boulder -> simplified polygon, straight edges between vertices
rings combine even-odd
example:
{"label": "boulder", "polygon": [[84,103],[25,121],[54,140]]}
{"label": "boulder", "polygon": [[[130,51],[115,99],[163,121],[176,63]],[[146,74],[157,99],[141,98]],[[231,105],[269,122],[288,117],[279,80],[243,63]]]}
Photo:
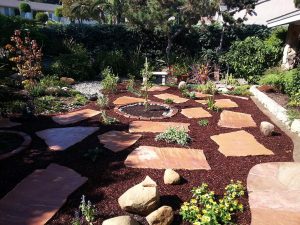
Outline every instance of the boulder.
{"label": "boulder", "polygon": [[142,215],[146,215],[150,213],[154,210],[159,206],[160,197],[158,191],[156,182],[152,180],[149,176],[147,176],[144,181],[138,184],[127,190],[124,194],[119,197],[118,202],[122,210],[124,210],[131,213],[134,213]]}
{"label": "boulder", "polygon": [[291,131],[297,133],[299,133],[300,135],[300,119],[296,119],[292,122],[291,127]]}
{"label": "boulder", "polygon": [[146,219],[149,224],[150,225],[169,225],[173,222],[174,216],[174,214],[172,208],[168,206],[163,206],[161,207],[150,214],[146,217]]}
{"label": "boulder", "polygon": [[164,183],[167,184],[179,184],[180,182],[180,175],[175,171],[171,169],[166,169],[164,173]]}
{"label": "boulder", "polygon": [[72,78],[65,77],[61,77],[60,80],[61,81],[69,85],[71,85],[75,84],[75,80]]}
{"label": "boulder", "polygon": [[263,123],[262,121],[260,125],[260,129],[261,133],[265,136],[271,136],[273,133],[275,128],[273,124],[269,123],[269,122],[263,121]]}
{"label": "boulder", "polygon": [[129,216],[119,216],[117,217],[116,217],[103,221],[102,225],[138,225],[140,224]]}
{"label": "boulder", "polygon": [[180,90],[184,89],[188,86],[187,85],[185,81],[181,81],[180,83],[179,81],[178,88]]}

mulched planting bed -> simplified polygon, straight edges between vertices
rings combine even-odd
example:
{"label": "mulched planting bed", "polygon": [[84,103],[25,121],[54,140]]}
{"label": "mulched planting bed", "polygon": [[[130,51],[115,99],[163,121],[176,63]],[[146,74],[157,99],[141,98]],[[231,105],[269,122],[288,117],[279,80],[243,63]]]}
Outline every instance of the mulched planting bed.
{"label": "mulched planting bed", "polygon": [[165,114],[169,112],[169,108],[168,110],[166,107],[158,105],[149,105],[147,109],[146,109],[144,105],[136,104],[137,105],[133,105],[121,108],[123,112],[124,112],[130,115],[136,116],[140,116],[149,118],[154,117],[161,117]]}
{"label": "mulched planting bed", "polygon": [[[269,156],[226,157],[218,151],[218,145],[210,139],[210,136],[228,132],[238,131],[240,129],[222,128],[217,125],[221,113],[209,111],[214,116],[209,119],[209,125],[205,127],[198,126],[198,119],[189,119],[179,113],[173,117],[164,119],[164,122],[177,122],[190,123],[190,134],[192,141],[189,147],[203,150],[211,169],[210,171],[201,170],[194,171],[180,170],[176,171],[184,178],[183,184],[174,186],[163,184],[163,170],[126,168],[123,163],[129,153],[137,147],[143,145],[163,147],[180,147],[177,145],[154,141],[155,134],[148,133],[143,135],[132,147],[125,151],[118,153],[114,153],[105,149],[96,163],[83,156],[89,149],[99,146],[97,136],[111,130],[128,131],[128,123],[135,120],[126,118],[114,112],[114,106],[107,111],[108,116],[113,116],[120,120],[120,124],[107,126],[101,125],[99,131],[64,152],[49,152],[44,142],[37,137],[34,132],[49,128],[62,127],[52,121],[51,117],[43,116],[29,120],[20,118],[15,120],[24,124],[17,128],[28,133],[33,137],[32,147],[18,155],[0,162],[0,199],[11,190],[25,177],[36,169],[45,168],[52,162],[69,167],[84,176],[89,178],[88,182],[70,196],[68,200],[55,216],[46,225],[61,225],[70,224],[76,210],[80,203],[82,193],[97,207],[98,213],[96,224],[102,224],[103,219],[128,214],[120,209],[117,200],[127,189],[140,182],[148,175],[157,182],[161,198],[161,205],[171,205],[176,213],[174,224],[187,225],[183,222],[178,214],[181,203],[190,199],[191,195],[190,191],[193,187],[198,186],[205,182],[218,194],[223,194],[225,186],[232,180],[241,180],[246,186],[246,179],[249,171],[254,165],[266,162],[282,162],[293,161],[292,156],[293,144],[290,138],[282,132],[279,128],[275,127],[276,135],[269,137],[262,136],[258,128],[244,128],[244,130],[255,136],[257,140],[267,148],[273,151],[275,155]],[[230,98],[240,106],[229,110],[251,114],[258,126],[263,121],[271,122],[269,118],[265,116],[251,100],[246,100]],[[235,222],[240,225],[249,225],[251,221],[251,215],[247,196],[242,199],[246,211],[238,214]],[[124,95],[136,97],[130,93],[126,92],[125,86],[120,85],[119,90],[116,94],[110,95],[110,102]],[[192,99],[185,103],[172,105],[179,109],[203,106]],[[99,117],[94,118],[71,125],[92,126],[99,126]],[[177,88],[171,88],[164,92],[181,96]],[[164,103],[153,96],[162,92],[150,92],[150,100]],[[133,216],[144,225],[148,224],[142,217]],[[85,107],[100,110],[93,103]],[[229,98],[217,94],[216,99]],[[204,109],[208,110],[204,104]]]}
{"label": "mulched planting bed", "polygon": [[23,137],[17,134],[11,133],[0,133],[0,155],[3,154],[8,153],[14,150],[20,146],[24,141]]}

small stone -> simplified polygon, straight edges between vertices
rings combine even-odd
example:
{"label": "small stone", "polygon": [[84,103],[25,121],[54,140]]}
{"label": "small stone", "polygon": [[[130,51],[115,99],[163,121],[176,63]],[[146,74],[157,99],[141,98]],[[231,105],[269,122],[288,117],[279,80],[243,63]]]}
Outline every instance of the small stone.
{"label": "small stone", "polygon": [[98,95],[95,93],[93,94],[92,94],[87,98],[91,101],[96,101],[98,99]]}
{"label": "small stone", "polygon": [[260,126],[260,130],[264,136],[271,136],[273,133],[275,128],[273,124],[272,124],[268,122],[264,121],[262,122],[261,122]]}
{"label": "small stone", "polygon": [[292,124],[291,127],[291,131],[294,132],[299,133],[300,135],[300,119],[295,119]]}
{"label": "small stone", "polygon": [[181,81],[178,85],[178,89],[180,90],[185,89],[187,85],[185,81]]}
{"label": "small stone", "polygon": [[161,207],[147,216],[146,219],[149,224],[150,225],[169,225],[173,222],[174,216],[174,214],[172,208],[168,206],[163,206]]}
{"label": "small stone", "polygon": [[75,80],[72,78],[65,77],[61,77],[60,80],[61,81],[69,85],[71,85],[75,84]]}
{"label": "small stone", "polygon": [[180,182],[181,177],[180,176],[177,172],[171,169],[166,169],[164,175],[164,183],[167,184],[171,184],[171,185],[175,184],[179,184]]}
{"label": "small stone", "polygon": [[138,225],[140,224],[129,216],[119,216],[117,217],[116,217],[103,221],[102,225]]}

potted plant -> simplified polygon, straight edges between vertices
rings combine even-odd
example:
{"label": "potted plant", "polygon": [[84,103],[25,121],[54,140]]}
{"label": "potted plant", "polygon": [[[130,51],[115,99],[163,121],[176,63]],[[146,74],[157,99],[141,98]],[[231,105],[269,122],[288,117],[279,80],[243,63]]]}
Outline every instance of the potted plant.
{"label": "potted plant", "polygon": [[171,75],[172,75],[176,77],[177,77],[177,81],[178,83],[182,81],[187,81],[187,80],[189,76],[189,67],[185,64],[173,64],[175,65],[171,66],[170,71]]}

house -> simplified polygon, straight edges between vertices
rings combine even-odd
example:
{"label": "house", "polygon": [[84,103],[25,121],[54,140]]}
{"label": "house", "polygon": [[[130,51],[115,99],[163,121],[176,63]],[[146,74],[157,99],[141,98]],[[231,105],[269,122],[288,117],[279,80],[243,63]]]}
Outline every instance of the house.
{"label": "house", "polygon": [[[245,21],[245,24],[256,24],[265,25],[269,27],[288,26],[288,32],[282,60],[282,67],[286,69],[290,69],[294,67],[296,57],[299,49],[300,29],[300,10],[295,7],[294,0],[260,0],[256,5],[255,12],[247,16],[247,21]],[[243,17],[246,11],[241,11],[235,15],[235,18]]]}
{"label": "house", "polygon": [[47,13],[50,20],[56,21],[60,21],[61,19],[62,18],[57,18],[54,14],[55,9],[61,5],[42,3],[28,1],[10,0],[0,0],[0,14],[2,14],[8,16],[12,16],[19,15],[19,10],[18,10],[20,2],[25,2],[30,5],[32,12],[26,13],[22,15],[21,16],[28,19],[33,19],[33,15],[37,12],[43,12]]}

